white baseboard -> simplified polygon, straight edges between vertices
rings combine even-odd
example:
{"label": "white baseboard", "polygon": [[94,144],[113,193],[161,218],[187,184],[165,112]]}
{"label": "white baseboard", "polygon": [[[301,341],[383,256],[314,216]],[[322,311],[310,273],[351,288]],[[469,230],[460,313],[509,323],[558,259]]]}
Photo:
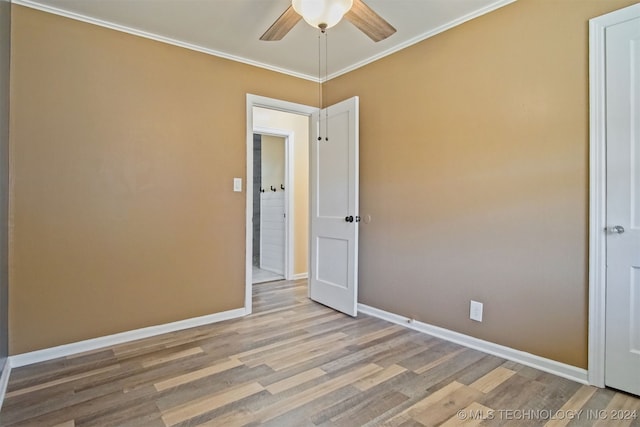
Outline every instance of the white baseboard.
{"label": "white baseboard", "polygon": [[10,356],[8,362],[12,368],[24,366],[84,352],[96,350],[104,347],[111,346],[162,334],[232,319],[244,316],[247,312],[245,308],[241,308],[222,312],[178,321],[134,330],[54,347],[21,354]]}
{"label": "white baseboard", "polygon": [[0,378],[0,410],[2,406],[6,392],[9,380],[11,369],[10,359],[6,359]]}
{"label": "white baseboard", "polygon": [[300,273],[292,275],[290,280],[296,280],[307,279],[308,277],[308,273]]}
{"label": "white baseboard", "polygon": [[359,312],[366,314],[430,335],[515,362],[584,384],[589,384],[587,370],[538,356],[525,352],[476,338],[470,336],[415,320],[362,304],[358,304]]}

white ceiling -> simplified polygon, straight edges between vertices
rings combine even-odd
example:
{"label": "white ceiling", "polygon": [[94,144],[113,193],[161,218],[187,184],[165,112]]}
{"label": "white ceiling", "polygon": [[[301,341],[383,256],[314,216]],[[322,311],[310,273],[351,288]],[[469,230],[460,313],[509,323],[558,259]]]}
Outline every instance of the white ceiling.
{"label": "white ceiling", "polygon": [[[301,20],[280,42],[261,42],[259,38],[290,4],[290,0],[13,0],[14,3],[168,42],[193,49],[313,80],[318,80],[318,31]],[[339,75],[380,58],[473,18],[492,11],[516,0],[364,0],[367,4],[397,29],[397,33],[376,44],[345,19],[328,31],[328,77]]]}

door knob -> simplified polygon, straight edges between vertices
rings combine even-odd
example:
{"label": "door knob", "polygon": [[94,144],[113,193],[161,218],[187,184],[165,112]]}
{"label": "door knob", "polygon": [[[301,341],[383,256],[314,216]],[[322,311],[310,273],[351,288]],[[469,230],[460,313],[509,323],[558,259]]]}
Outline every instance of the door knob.
{"label": "door knob", "polygon": [[346,216],[345,219],[346,222],[352,223],[354,221],[354,217],[352,216]]}
{"label": "door knob", "polygon": [[616,226],[607,227],[607,231],[612,234],[621,234],[625,232],[625,231],[624,227],[620,225],[616,225]]}

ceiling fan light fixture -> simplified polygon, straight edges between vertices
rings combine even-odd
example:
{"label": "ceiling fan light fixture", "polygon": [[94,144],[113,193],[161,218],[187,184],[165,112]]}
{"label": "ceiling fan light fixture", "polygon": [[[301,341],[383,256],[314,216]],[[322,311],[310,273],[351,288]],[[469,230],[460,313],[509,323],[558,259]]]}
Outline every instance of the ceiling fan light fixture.
{"label": "ceiling fan light fixture", "polygon": [[292,6],[297,13],[302,16],[305,21],[312,26],[324,30],[332,27],[338,23],[346,13],[350,10],[353,4],[353,0],[292,0]]}

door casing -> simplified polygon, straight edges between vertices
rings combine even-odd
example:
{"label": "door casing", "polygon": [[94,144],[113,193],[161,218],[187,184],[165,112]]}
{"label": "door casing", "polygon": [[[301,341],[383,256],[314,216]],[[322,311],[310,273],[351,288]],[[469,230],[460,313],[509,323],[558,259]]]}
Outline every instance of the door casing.
{"label": "door casing", "polygon": [[[251,94],[246,94],[246,149],[247,149],[245,190],[246,192],[246,222],[245,233],[246,235],[245,246],[246,251],[245,256],[246,260],[245,277],[245,310],[247,315],[252,313],[252,259],[253,229],[252,225],[253,213],[253,134],[255,128],[253,122],[253,107],[259,107],[296,114],[303,115],[310,117],[313,112],[317,111],[317,107],[310,106]],[[290,241],[287,242],[287,251],[291,253],[293,246]],[[292,208],[289,204],[291,200],[287,201],[289,213],[293,212]],[[289,220],[287,228],[291,229],[293,221]],[[293,145],[287,144],[287,154]],[[292,233],[288,233],[287,239],[292,239]],[[287,179],[292,180],[290,172]],[[289,181],[286,185],[292,188]],[[286,270],[290,267],[285,266]]]}

